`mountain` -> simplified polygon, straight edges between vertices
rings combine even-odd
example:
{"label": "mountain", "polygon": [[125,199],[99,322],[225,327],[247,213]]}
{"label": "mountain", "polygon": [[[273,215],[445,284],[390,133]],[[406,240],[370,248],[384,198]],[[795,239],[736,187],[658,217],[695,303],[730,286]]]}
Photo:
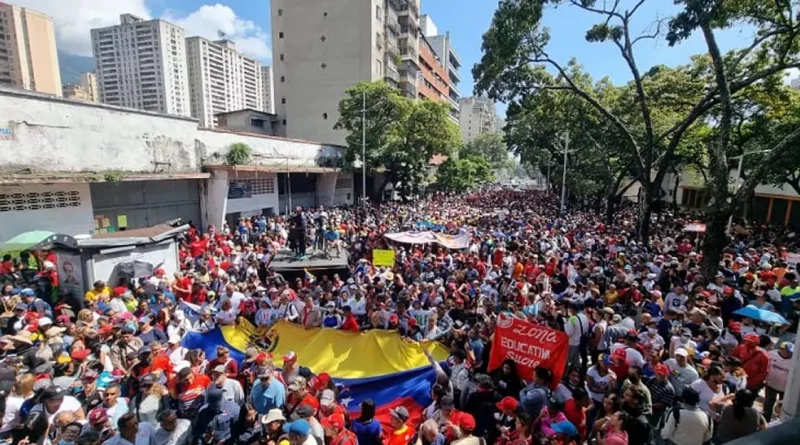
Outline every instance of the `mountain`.
{"label": "mountain", "polygon": [[80,74],[93,71],[95,70],[95,62],[93,57],[73,55],[58,51],[58,59],[62,84],[74,84],[79,83]]}

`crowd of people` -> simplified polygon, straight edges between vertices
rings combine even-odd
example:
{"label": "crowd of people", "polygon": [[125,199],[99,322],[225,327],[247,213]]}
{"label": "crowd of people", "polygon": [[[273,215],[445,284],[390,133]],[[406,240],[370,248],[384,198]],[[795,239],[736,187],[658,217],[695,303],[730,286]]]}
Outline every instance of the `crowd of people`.
{"label": "crowd of people", "polygon": [[[122,278],[111,284],[98,280],[84,296],[60,292],[52,255],[45,251],[6,255],[0,265],[3,304],[0,379],[0,439],[14,444],[107,445],[527,445],[542,444],[573,445],[720,444],[757,432],[779,416],[793,354],[800,309],[800,283],[787,254],[798,250],[794,235],[780,228],[757,227],[732,239],[716,275],[702,275],[699,235],[682,231],[691,218],[674,211],[656,215],[649,247],[637,240],[635,209],[622,206],[609,226],[596,214],[575,209],[560,217],[554,197],[540,191],[491,190],[467,195],[438,195],[417,202],[356,208],[300,209],[288,216],[245,218],[232,227],[189,228],[180,242],[178,271],[171,275],[158,267],[151,276]],[[364,400],[353,415],[339,398],[339,388],[325,369],[307,369],[298,355],[288,352],[277,369],[270,354],[254,346],[240,363],[221,345],[213,358],[181,345],[188,332],[206,332],[245,321],[263,329],[283,320],[306,327],[350,331],[391,330],[413,342],[441,342],[451,353],[445,364],[428,355],[437,375],[430,388],[431,401],[419,419],[403,406],[392,408],[389,422],[377,422],[373,400]],[[488,367],[496,320],[501,313],[565,332],[570,340],[564,379],[553,382],[553,369],[536,368],[533,380],[523,382],[512,359],[495,370]],[[349,273],[287,279],[269,264],[280,249],[292,249],[299,258],[317,250],[348,254]],[[454,252],[437,245],[390,244],[383,234],[416,228],[423,223],[450,234],[469,234],[470,248]],[[373,249],[395,249],[394,267],[372,266]],[[748,306],[785,319],[772,324],[737,313]],[[186,314],[184,302],[200,308],[197,320]]]}

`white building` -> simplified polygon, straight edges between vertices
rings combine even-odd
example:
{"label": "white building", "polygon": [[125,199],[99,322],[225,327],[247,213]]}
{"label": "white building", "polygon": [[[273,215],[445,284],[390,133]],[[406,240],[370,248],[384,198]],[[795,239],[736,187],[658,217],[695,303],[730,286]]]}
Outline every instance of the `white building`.
{"label": "white building", "polygon": [[109,104],[183,116],[190,116],[190,106],[184,29],[162,20],[145,20],[130,14],[120,15],[121,24],[91,30],[100,102]]}
{"label": "white building", "polygon": [[258,110],[263,110],[263,88],[261,66],[256,60],[245,56],[237,50],[233,41],[223,40],[213,42],[201,37],[191,37],[186,39],[186,48],[189,78],[189,88],[191,100],[191,115],[199,120],[201,127],[216,127],[215,114],[248,108]]}
{"label": "white building", "polygon": [[482,97],[475,96],[459,99],[460,107],[459,125],[465,142],[469,142],[473,140],[480,134],[498,131],[496,111],[494,104],[490,99]]}
{"label": "white building", "polygon": [[275,114],[274,87],[273,71],[272,67],[266,66],[261,66],[261,73],[263,89],[263,96],[262,111],[273,114]]}
{"label": "white building", "polygon": [[417,78],[419,71],[419,0],[271,0],[271,11],[275,103],[281,134],[291,137],[337,144],[345,144],[346,131],[332,129],[339,118],[338,105],[346,89],[362,81],[384,80],[397,87],[408,97],[417,98]]}

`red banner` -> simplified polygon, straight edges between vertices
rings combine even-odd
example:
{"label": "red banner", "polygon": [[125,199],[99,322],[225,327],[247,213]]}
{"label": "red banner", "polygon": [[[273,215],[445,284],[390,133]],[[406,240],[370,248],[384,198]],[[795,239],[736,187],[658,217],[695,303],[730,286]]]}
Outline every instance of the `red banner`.
{"label": "red banner", "polygon": [[543,367],[552,371],[553,375],[552,384],[553,388],[560,382],[566,365],[568,354],[568,336],[564,333],[544,326],[536,325],[506,314],[499,314],[491,350],[488,370],[492,371],[502,366],[503,361],[510,358],[517,364],[516,368],[518,376],[527,381],[532,381],[534,377],[534,370],[538,367]]}

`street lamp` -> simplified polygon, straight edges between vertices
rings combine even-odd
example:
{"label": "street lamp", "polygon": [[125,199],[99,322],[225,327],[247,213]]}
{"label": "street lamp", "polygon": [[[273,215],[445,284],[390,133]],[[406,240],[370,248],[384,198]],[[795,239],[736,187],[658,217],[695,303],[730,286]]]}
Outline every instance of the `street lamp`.
{"label": "street lamp", "polygon": [[[738,165],[736,174],[735,178],[736,182],[736,192],[738,192],[740,185],[740,180],[743,167],[743,161],[745,156],[748,155],[768,152],[771,150],[757,150],[759,151],[746,152],[740,155],[729,158],[732,159],[738,159]],[[731,232],[732,227],[733,211],[729,217],[727,228],[727,233]],[[746,212],[746,204],[745,207],[744,205]]]}
{"label": "street lamp", "polygon": [[362,109],[360,110],[361,114],[362,138],[362,154],[361,158],[362,166],[362,208],[366,208],[366,112],[372,110],[383,102],[383,98],[370,108],[366,108],[366,88],[362,92]]}

